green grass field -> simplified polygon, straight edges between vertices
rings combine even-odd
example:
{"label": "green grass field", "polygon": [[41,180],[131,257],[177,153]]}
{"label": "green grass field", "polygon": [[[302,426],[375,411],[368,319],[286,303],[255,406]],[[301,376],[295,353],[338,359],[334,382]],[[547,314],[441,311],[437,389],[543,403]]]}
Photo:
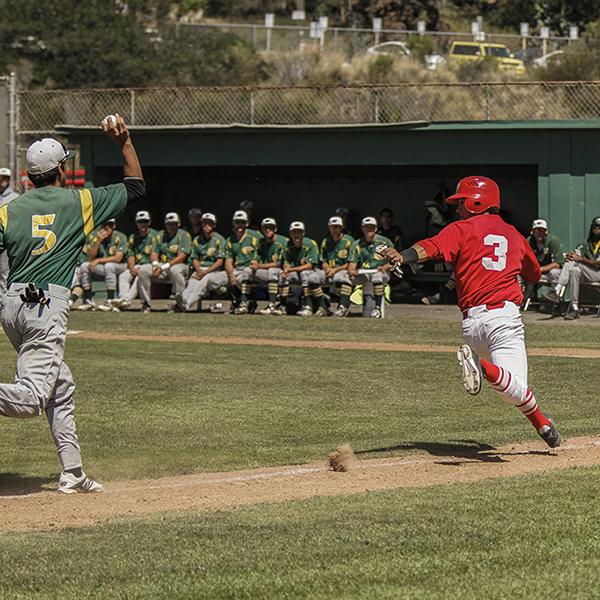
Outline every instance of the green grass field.
{"label": "green grass field", "polygon": [[92,597],[103,598],[365,598],[594,598],[600,584],[600,521],[596,502],[600,489],[600,468],[571,470],[550,475],[456,486],[385,492],[199,514],[166,515],[143,520],[120,521],[92,529],[45,534],[5,536],[1,542],[7,568],[0,580],[1,597],[70,598]]}
{"label": "green grass field", "polygon": [[[597,504],[600,468],[580,468],[540,476],[422,489],[417,488],[220,511],[161,515],[145,519],[118,520],[98,527],[51,533],[1,535],[0,550],[7,571],[0,578],[0,597],[233,598],[398,598],[402,597],[523,598],[593,597],[598,587],[600,532]],[[536,438],[526,420],[487,389],[475,399],[464,394],[452,353],[396,353],[261,346],[238,346],[72,339],[67,343],[67,358],[78,384],[77,419],[87,470],[103,481],[319,461],[340,442],[349,442],[366,457],[402,456],[431,444],[468,440],[493,446]],[[323,320],[202,315],[75,314],[71,329],[171,335],[209,335],[457,344],[459,327],[447,319]],[[543,408],[555,416],[565,437],[597,433],[598,422],[596,360],[536,356],[530,360],[530,382]],[[24,479],[42,482],[55,480],[59,469],[45,420],[18,421],[0,420],[0,485]],[[546,327],[537,323],[526,328],[530,346],[598,347],[596,327]],[[0,378],[12,379],[15,356],[5,339],[0,337]]]}

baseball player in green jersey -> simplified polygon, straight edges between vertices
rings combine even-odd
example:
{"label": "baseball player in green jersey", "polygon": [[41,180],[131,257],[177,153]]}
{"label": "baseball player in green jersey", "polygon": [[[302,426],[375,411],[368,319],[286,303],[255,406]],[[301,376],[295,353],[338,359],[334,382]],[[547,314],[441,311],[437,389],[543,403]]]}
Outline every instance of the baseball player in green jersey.
{"label": "baseball player in green jersey", "polygon": [[150,263],[141,266],[138,270],[138,291],[142,304],[142,312],[147,313],[151,311],[151,282],[172,283],[175,295],[182,294],[186,286],[186,282],[189,272],[188,258],[191,253],[191,237],[188,232],[180,228],[180,219],[178,213],[170,212],[165,215],[164,224],[164,229],[159,232],[155,238],[155,244],[150,257]]}
{"label": "baseball player in green jersey", "polygon": [[318,306],[314,314],[316,316],[328,316],[327,300],[324,294],[323,286],[336,286],[340,299],[338,307],[333,314],[334,317],[343,317],[347,315],[350,309],[350,296],[352,292],[352,283],[347,271],[351,245],[355,241],[350,235],[342,233],[344,225],[341,216],[333,216],[328,221],[329,234],[322,240],[320,254],[321,269],[316,269],[308,280],[310,293]]}
{"label": "baseball player in green jersey", "polygon": [[268,305],[258,312],[263,315],[282,314],[280,308],[276,306],[279,280],[282,268],[283,256],[288,240],[285,236],[277,234],[277,221],[273,218],[267,217],[262,220],[261,225],[262,236],[259,240],[258,249],[258,258],[250,263],[253,274],[252,280],[260,286],[267,289],[268,297]]}
{"label": "baseball player in green jersey", "polygon": [[295,221],[290,224],[290,240],[287,245],[284,253],[282,270],[279,281],[282,307],[286,307],[290,288],[290,284],[300,284],[302,288],[302,306],[296,315],[301,316],[312,316],[313,312],[311,305],[311,299],[309,291],[309,278],[314,272],[319,263],[319,251],[317,243],[313,240],[305,236],[305,227],[303,222]]}
{"label": "baseball player in green jersey", "polygon": [[125,263],[125,256],[127,249],[127,240],[126,235],[116,229],[116,219],[109,219],[90,235],[86,243],[87,249],[87,261],[80,266],[80,282],[84,292],[84,302],[77,310],[94,310],[96,306],[93,302],[92,279],[105,280],[107,296],[107,303],[97,306],[98,310],[108,311],[118,310],[109,303],[116,297],[118,277],[128,269]]}
{"label": "baseball player in green jersey", "polygon": [[117,309],[125,309],[130,307],[132,301],[138,297],[138,288],[139,268],[144,265],[151,264],[151,255],[154,250],[158,233],[155,229],[151,228],[151,214],[145,210],[136,212],[135,221],[137,231],[129,236],[126,247],[126,254],[127,268],[119,277],[119,297],[109,303]]}
{"label": "baseball player in green jersey", "polygon": [[183,293],[175,296],[178,308],[182,312],[189,310],[195,303],[200,301],[211,291],[215,291],[222,287],[226,287],[228,282],[227,273],[223,270],[226,242],[223,236],[216,232],[216,225],[217,219],[213,213],[204,213],[201,218],[203,232],[193,239],[191,255],[193,270],[192,274]]}
{"label": "baseball player in green jersey", "polygon": [[391,264],[376,252],[376,247],[381,244],[385,244],[389,247],[393,247],[391,240],[377,233],[377,220],[373,217],[364,217],[361,223],[362,236],[351,245],[348,269],[349,274],[355,285],[364,285],[364,291],[365,305],[363,314],[375,318],[382,318],[381,306],[384,300],[385,286],[389,280]]}
{"label": "baseball player in green jersey", "polygon": [[573,320],[578,318],[580,313],[579,304],[579,293],[581,283],[600,283],[600,216],[594,218],[591,223],[587,239],[580,243],[575,250],[566,254],[566,260],[560,274],[559,281],[561,288],[561,300],[565,291],[569,294],[570,302],[565,318],[567,320]]}
{"label": "baseball player in green jersey", "polygon": [[555,236],[549,233],[546,219],[535,219],[532,224],[531,233],[527,240],[540,266],[542,277],[538,283],[525,286],[525,307],[531,298],[535,296],[541,301],[558,302],[559,280],[562,267],[564,263],[564,256],[560,240]]}
{"label": "baseball player in green jersey", "polygon": [[61,143],[49,138],[34,142],[26,152],[27,171],[35,189],[23,194],[17,201],[0,208],[0,249],[8,252],[10,268],[5,306],[0,316],[3,329],[18,354],[15,382],[0,384],[0,415],[17,418],[30,418],[46,413],[62,467],[58,491],[66,494],[103,491],[101,485],[85,475],[82,469],[81,454],[74,421],[74,398],[75,384],[70,370],[64,361],[64,355],[69,309],[69,290],[80,253],[87,237],[94,229],[96,223],[103,223],[121,213],[129,201],[143,197],[145,189],[141,168],[127,128],[122,118],[116,114],[116,124],[105,119],[102,124],[103,132],[119,145],[124,163],[124,181],[119,184],[81,190],[65,189],[67,151]]}
{"label": "baseball player in green jersey", "polygon": [[252,262],[258,260],[258,238],[247,231],[248,217],[245,211],[239,210],[234,213],[232,221],[233,227],[232,233],[227,239],[225,249],[225,270],[227,274],[229,287],[232,298],[232,305],[234,314],[248,314],[248,297],[250,289],[250,281],[254,273],[250,266]]}

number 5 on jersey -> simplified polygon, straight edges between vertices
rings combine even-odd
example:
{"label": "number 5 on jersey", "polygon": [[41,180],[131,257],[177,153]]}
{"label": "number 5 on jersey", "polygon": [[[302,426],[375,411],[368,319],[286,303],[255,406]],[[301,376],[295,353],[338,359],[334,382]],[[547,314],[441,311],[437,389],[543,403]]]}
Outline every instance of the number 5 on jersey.
{"label": "number 5 on jersey", "polygon": [[491,257],[486,257],[482,258],[482,265],[486,270],[501,271],[505,269],[507,261],[508,241],[506,237],[494,234],[489,234],[484,239],[484,245],[493,247],[496,260]]}
{"label": "number 5 on jersey", "polygon": [[43,254],[51,250],[55,245],[57,241],[56,235],[53,231],[46,229],[42,229],[42,227],[53,225],[55,218],[55,214],[49,214],[45,215],[32,215],[32,238],[40,238],[44,240],[44,242],[42,246],[32,251],[30,255],[35,256]]}

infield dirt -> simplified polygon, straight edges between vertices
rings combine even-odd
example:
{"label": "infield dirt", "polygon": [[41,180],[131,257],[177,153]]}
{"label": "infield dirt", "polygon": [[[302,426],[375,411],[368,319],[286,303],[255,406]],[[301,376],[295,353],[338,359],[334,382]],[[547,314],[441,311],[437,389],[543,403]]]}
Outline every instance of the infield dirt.
{"label": "infield dirt", "polygon": [[511,477],[581,466],[600,465],[600,437],[582,437],[569,440],[556,450],[547,450],[539,439],[496,449],[486,446],[457,444],[439,445],[429,451],[399,458],[358,460],[347,473],[331,472],[325,462],[298,466],[280,467],[223,473],[209,473],[145,480],[107,482],[105,494],[61,496],[51,489],[3,489],[0,493],[0,532],[43,531],[95,525],[115,518],[139,516],[168,511],[224,509],[253,504],[282,502],[307,499],[319,496],[334,496],[400,488],[460,484],[488,479]]}

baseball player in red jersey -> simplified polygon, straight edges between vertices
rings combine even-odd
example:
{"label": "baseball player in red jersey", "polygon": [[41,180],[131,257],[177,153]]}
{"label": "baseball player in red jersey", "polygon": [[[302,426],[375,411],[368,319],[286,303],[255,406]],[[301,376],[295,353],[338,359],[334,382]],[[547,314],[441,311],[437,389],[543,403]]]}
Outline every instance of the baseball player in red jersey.
{"label": "baseball player in red jersey", "polygon": [[479,392],[484,377],[505,401],[516,406],[528,419],[545,442],[552,448],[560,445],[561,437],[555,426],[552,418],[542,413],[527,383],[527,359],[524,338],[524,330],[519,310],[523,298],[518,275],[527,283],[535,283],[540,279],[541,273],[537,260],[525,238],[499,216],[500,192],[496,183],[487,177],[471,176],[460,180],[455,194],[446,200],[448,204],[457,206],[457,212],[461,220],[450,224],[435,236],[419,242],[401,253],[389,248],[382,252],[389,262],[403,264],[433,260],[442,260],[452,263],[456,278],[458,305],[463,315],[462,334],[467,344],[459,348],[458,357],[462,370],[465,389],[474,396]]}

